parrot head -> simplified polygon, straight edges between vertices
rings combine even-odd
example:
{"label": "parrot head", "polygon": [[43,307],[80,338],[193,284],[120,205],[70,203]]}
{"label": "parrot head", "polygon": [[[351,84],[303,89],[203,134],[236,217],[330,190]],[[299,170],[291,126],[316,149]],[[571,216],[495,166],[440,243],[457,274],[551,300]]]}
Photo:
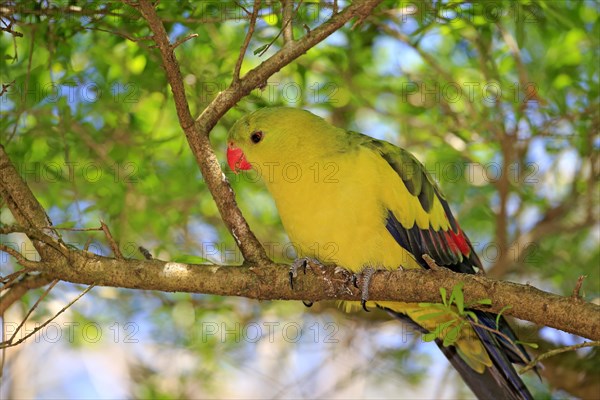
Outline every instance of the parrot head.
{"label": "parrot head", "polygon": [[[325,132],[332,130],[323,119],[305,110],[283,107],[273,107],[260,109],[245,116],[238,120],[231,129],[228,136],[227,161],[231,170],[237,173],[241,170],[247,170],[268,163],[284,163],[301,158],[305,158],[316,153],[320,149],[326,148],[327,141]],[[309,153],[302,149],[310,149]]]}

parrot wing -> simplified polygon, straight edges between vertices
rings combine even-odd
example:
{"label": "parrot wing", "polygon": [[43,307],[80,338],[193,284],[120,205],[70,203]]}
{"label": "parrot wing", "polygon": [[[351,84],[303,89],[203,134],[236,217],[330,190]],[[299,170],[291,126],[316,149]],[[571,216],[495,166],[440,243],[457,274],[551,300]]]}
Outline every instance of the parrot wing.
{"label": "parrot wing", "polygon": [[[428,269],[428,265],[423,258],[424,253],[428,255],[440,266],[448,268],[455,272],[472,274],[483,273],[482,265],[470,242],[455,219],[443,194],[424,167],[416,158],[406,151],[388,143],[359,134],[351,133],[351,135],[360,135],[362,144],[379,154],[398,175],[412,197],[397,199],[397,203],[412,203],[416,209],[415,216],[408,218],[402,214],[406,207],[394,207],[394,201],[387,210],[385,227],[399,245],[412,254],[422,267]],[[458,340],[455,345],[444,346],[440,338],[436,339],[437,344],[468,385],[479,398],[493,398],[530,399],[531,395],[511,363],[525,363],[530,360],[523,346],[518,344],[516,336],[504,318],[500,317],[496,324],[496,315],[479,310],[472,310],[477,317],[477,322],[490,330],[473,325],[474,334],[462,343]],[[397,318],[409,321],[421,331],[429,331],[414,320],[420,313],[413,308],[389,307],[387,302],[384,309]],[[485,350],[490,361],[476,354],[481,344]],[[474,340],[481,342],[476,346],[465,342]],[[425,213],[428,218],[418,218]],[[505,337],[492,331],[500,331]],[[475,363],[469,361],[470,358],[476,359]],[[481,363],[485,364],[487,368],[481,368]],[[473,350],[473,355],[468,353]]]}
{"label": "parrot wing", "polygon": [[[422,256],[427,253],[438,265],[449,268],[455,272],[473,274],[482,272],[483,268],[470,242],[458,225],[443,194],[424,167],[414,156],[405,150],[379,140],[369,138],[363,144],[377,152],[389,165],[401,179],[409,194],[408,198],[400,198],[388,206],[386,224],[386,228],[399,244],[411,253],[422,267],[429,268]],[[409,202],[413,204],[417,215],[426,215],[426,218],[420,218],[421,224],[417,217],[410,219],[403,218],[401,209],[395,205]],[[408,226],[414,218],[415,223]]]}

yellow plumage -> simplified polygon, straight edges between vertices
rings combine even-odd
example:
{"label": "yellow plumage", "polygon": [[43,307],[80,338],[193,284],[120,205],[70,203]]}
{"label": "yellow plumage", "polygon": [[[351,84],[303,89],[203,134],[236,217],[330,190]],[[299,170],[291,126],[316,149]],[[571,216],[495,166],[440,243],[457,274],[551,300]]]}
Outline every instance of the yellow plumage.
{"label": "yellow plumage", "polygon": [[[441,257],[450,257],[456,265],[467,265],[466,254],[472,249],[458,227],[452,231],[449,213],[439,190],[414,157],[390,144],[332,126],[320,118],[306,111],[288,108],[266,108],[253,113],[239,120],[229,134],[229,162],[233,169],[247,161],[258,171],[275,201],[284,227],[300,256],[315,258],[324,263],[335,263],[357,273],[368,267],[378,269],[423,268],[422,260],[417,260],[406,244],[400,245],[406,232],[428,236],[424,240],[439,246]],[[478,373],[482,373],[493,364],[484,345],[470,326],[466,323],[454,345],[458,354],[468,366]],[[433,331],[437,325],[456,318],[452,313],[423,321],[418,317],[440,311],[422,307],[413,303],[391,302],[378,302],[377,305],[408,316],[427,331]],[[471,272],[477,272],[477,266],[469,266]],[[392,225],[392,214],[399,224]],[[459,238],[455,241],[451,241],[451,234]]]}

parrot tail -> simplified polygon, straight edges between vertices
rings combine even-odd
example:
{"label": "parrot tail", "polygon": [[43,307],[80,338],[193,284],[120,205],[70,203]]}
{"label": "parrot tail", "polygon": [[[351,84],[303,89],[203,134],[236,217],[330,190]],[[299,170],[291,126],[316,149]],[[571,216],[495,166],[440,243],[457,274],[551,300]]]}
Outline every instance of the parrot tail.
{"label": "parrot tail", "polygon": [[[491,367],[486,368],[483,373],[479,373],[471,368],[459,355],[455,346],[444,346],[441,339],[434,340],[439,348],[476,396],[481,400],[495,399],[518,400],[533,400],[532,396],[513,366],[513,362],[524,362],[504,339],[498,337],[488,330],[474,326],[475,332],[484,345],[493,364]],[[395,318],[407,323],[422,333],[427,333],[427,331],[407,316],[389,309],[385,308],[388,313]],[[501,330],[512,339],[515,335],[502,317],[501,322]],[[486,324],[491,319],[491,315],[487,313],[476,311],[481,322]]]}

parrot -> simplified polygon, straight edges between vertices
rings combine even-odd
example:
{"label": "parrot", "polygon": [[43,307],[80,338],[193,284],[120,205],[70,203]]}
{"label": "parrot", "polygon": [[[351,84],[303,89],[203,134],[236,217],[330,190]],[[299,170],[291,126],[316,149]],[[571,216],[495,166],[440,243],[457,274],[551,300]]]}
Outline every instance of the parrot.
{"label": "parrot", "polygon": [[[483,274],[483,268],[471,242],[459,225],[439,187],[423,165],[409,152],[388,142],[334,126],[322,118],[306,110],[289,107],[266,107],[245,115],[234,123],[227,136],[227,162],[233,172],[255,169],[273,198],[284,228],[299,257],[340,266],[357,275],[363,273],[362,306],[382,308],[394,317],[410,324],[422,333],[435,332],[436,326],[447,322],[450,328],[440,330],[435,340],[442,352],[479,399],[532,399],[531,395],[512,364],[526,364],[530,358],[504,317],[480,310],[472,310],[479,324],[459,324],[455,315],[414,303],[368,300],[368,278],[377,270],[432,268],[422,256],[427,255],[439,266],[459,273]],[[444,338],[454,328],[459,331],[454,341],[444,344]]]}

